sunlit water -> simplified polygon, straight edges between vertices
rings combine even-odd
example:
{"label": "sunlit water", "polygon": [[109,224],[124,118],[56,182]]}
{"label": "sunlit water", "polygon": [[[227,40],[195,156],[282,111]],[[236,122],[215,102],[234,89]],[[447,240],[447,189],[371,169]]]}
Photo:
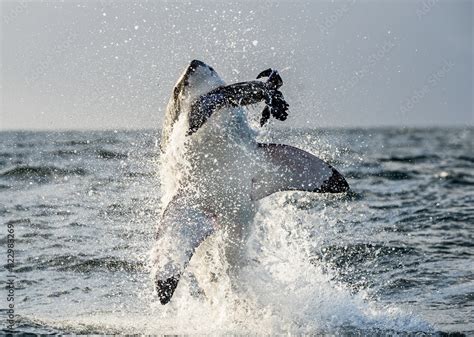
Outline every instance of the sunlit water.
{"label": "sunlit water", "polygon": [[[298,146],[332,163],[347,177],[353,192],[340,196],[290,192],[277,194],[262,200],[247,248],[252,263],[242,271],[240,290],[233,293],[217,289],[212,298],[190,296],[189,282],[183,279],[170,305],[161,306],[153,292],[148,262],[155,227],[160,215],[160,186],[157,163],[159,158],[159,131],[113,132],[0,132],[0,210],[2,247],[6,247],[6,224],[14,224],[16,264],[12,273],[16,278],[15,307],[17,331],[44,333],[234,333],[315,333],[352,334],[405,332],[422,333],[451,332],[474,333],[474,240],[474,133],[472,129],[291,130],[265,134],[265,140]],[[6,298],[2,298],[2,329],[6,313]],[[6,286],[7,271],[2,267],[1,286]]]}

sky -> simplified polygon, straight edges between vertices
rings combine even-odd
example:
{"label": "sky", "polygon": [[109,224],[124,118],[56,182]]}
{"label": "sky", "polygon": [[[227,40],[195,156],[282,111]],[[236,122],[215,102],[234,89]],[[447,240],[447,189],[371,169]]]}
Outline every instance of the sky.
{"label": "sky", "polygon": [[[254,79],[259,72],[270,67],[279,70],[285,84],[281,89],[290,105],[290,116],[286,122],[272,121],[275,127],[363,127],[386,126],[474,126],[473,93],[473,2],[460,0],[308,1],[219,1],[215,0],[138,2],[102,0],[101,1],[33,2],[1,1],[1,98],[0,129],[87,129],[160,128],[171,91],[180,74],[192,59],[199,59],[214,67],[227,83]],[[259,116],[262,107],[249,108],[248,115]]]}

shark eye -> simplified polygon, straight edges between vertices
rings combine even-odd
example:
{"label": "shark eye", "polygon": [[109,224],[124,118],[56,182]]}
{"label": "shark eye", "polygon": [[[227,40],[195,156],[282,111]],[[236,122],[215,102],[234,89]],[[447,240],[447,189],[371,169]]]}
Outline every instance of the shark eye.
{"label": "shark eye", "polygon": [[214,72],[214,68],[213,67],[209,67],[210,71],[213,72]]}

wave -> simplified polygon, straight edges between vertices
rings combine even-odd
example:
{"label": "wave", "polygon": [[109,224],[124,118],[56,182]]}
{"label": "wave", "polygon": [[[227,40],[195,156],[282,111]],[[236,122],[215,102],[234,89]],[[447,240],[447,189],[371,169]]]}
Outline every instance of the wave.
{"label": "wave", "polygon": [[437,155],[414,155],[412,156],[394,156],[378,159],[382,162],[392,162],[411,163],[415,163],[430,162],[439,161],[441,158]]}
{"label": "wave", "polygon": [[109,150],[100,148],[99,149],[95,148],[87,148],[79,150],[75,148],[73,149],[60,149],[49,152],[48,155],[51,156],[63,158],[68,158],[74,156],[93,156],[99,159],[124,159],[128,158],[128,155],[124,153]]}
{"label": "wave", "polygon": [[72,265],[59,268],[60,271],[70,271],[82,273],[87,273],[100,271],[109,272],[134,272],[143,271],[145,267],[145,264],[140,262],[131,262],[109,257],[101,258],[86,260]]}
{"label": "wave", "polygon": [[129,272],[127,273],[143,271],[145,268],[145,263],[137,261],[131,262],[113,257],[93,258],[87,259],[82,256],[66,254],[46,259],[39,258],[40,263],[35,259],[29,259],[28,262],[32,262],[32,264],[24,265],[19,265],[14,271],[15,273],[30,272],[36,270],[54,269],[63,272],[65,271],[70,272],[84,273],[99,272]]}
{"label": "wave", "polygon": [[85,136],[88,136],[88,139],[83,139],[63,140],[59,140],[53,143],[56,145],[61,146],[79,146],[83,145],[102,144],[116,144],[120,143],[120,139],[115,138],[111,137],[98,137],[92,133],[88,133],[90,134],[85,134]]}
{"label": "wave", "polygon": [[98,149],[100,150],[96,150],[96,152],[97,158],[102,159],[124,159],[128,157],[128,155],[123,153],[117,152],[112,151],[103,149]]}
{"label": "wave", "polygon": [[66,141],[60,141],[56,142],[55,141],[56,145],[73,146],[84,145],[88,145],[92,142],[88,140],[68,140]]}
{"label": "wave", "polygon": [[474,178],[472,175],[464,173],[451,173],[453,174],[449,174],[446,176],[442,175],[441,179],[443,179],[448,187],[452,187],[456,188],[460,186],[473,186],[474,184]]}
{"label": "wave", "polygon": [[469,156],[465,155],[461,155],[463,156],[458,156],[457,159],[462,161],[466,161],[472,163],[474,163],[474,157]]}
{"label": "wave", "polygon": [[77,168],[67,169],[61,168],[54,166],[38,166],[20,165],[15,167],[4,170],[0,172],[0,177],[20,179],[43,178],[50,178],[67,176],[72,175],[83,176],[87,174],[87,171],[81,168]]}
{"label": "wave", "polygon": [[18,156],[18,153],[2,152],[0,152],[0,158],[12,158]]}
{"label": "wave", "polygon": [[58,149],[60,150],[57,150],[50,152],[51,155],[56,156],[63,158],[67,157],[74,156],[81,154],[81,152],[75,149],[73,150]]}
{"label": "wave", "polygon": [[413,248],[398,246],[388,246],[370,243],[361,243],[357,244],[351,244],[342,246],[336,245],[324,247],[322,251],[316,255],[316,260],[319,260],[330,263],[336,266],[347,266],[386,256],[403,256],[415,254],[415,255],[419,253]]}
{"label": "wave", "polygon": [[408,180],[413,179],[419,175],[418,172],[414,171],[390,170],[382,170],[374,172],[365,172],[352,170],[346,173],[347,177],[354,179],[361,179],[373,177],[383,178],[389,180]]}

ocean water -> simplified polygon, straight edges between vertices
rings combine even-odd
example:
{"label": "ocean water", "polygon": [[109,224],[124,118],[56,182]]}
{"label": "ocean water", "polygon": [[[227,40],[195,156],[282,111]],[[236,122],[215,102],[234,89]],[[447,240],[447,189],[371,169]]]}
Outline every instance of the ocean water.
{"label": "ocean water", "polygon": [[[348,178],[353,192],[343,195],[329,195],[294,192],[277,193],[261,201],[247,248],[253,262],[244,271],[240,293],[216,292],[212,298],[191,297],[188,283],[180,284],[170,305],[162,307],[154,294],[148,263],[155,227],[160,216],[159,131],[49,132],[0,132],[0,214],[3,255],[0,283],[6,289],[9,278],[14,280],[14,330],[18,332],[54,333],[239,334],[310,333],[353,335],[380,334],[474,334],[474,128],[396,129],[370,129],[278,130],[261,135],[264,140],[298,146],[330,162]],[[11,271],[7,270],[7,228],[13,228],[15,263]],[[3,333],[7,331],[7,296],[2,296],[1,316]]]}

